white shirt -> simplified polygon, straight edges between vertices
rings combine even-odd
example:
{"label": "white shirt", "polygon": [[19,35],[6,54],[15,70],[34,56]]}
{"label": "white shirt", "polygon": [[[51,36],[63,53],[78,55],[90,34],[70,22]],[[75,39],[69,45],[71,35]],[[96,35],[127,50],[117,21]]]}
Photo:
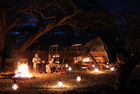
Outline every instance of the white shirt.
{"label": "white shirt", "polygon": [[37,58],[34,57],[32,60],[33,63],[37,63],[40,62],[40,58],[39,57]]}

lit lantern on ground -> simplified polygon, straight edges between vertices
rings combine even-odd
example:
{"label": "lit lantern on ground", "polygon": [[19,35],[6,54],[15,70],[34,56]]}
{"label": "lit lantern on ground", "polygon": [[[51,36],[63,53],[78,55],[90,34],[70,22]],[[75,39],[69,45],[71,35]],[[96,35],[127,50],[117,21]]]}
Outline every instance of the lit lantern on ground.
{"label": "lit lantern on ground", "polygon": [[65,67],[68,68],[68,64],[66,64]]}
{"label": "lit lantern on ground", "polygon": [[95,68],[94,70],[97,74],[99,72],[98,68]]}
{"label": "lit lantern on ground", "polygon": [[93,69],[95,66],[96,65],[92,65]]}
{"label": "lit lantern on ground", "polygon": [[77,76],[77,81],[80,82],[81,80],[81,76],[79,76],[81,75]]}
{"label": "lit lantern on ground", "polygon": [[106,68],[109,68],[108,64],[107,66],[106,64]]}
{"label": "lit lantern on ground", "polygon": [[113,71],[114,71],[114,67],[111,67],[110,70]]}
{"label": "lit lantern on ground", "polygon": [[18,84],[17,86],[16,80],[14,80],[14,84],[12,85],[12,89],[15,90],[19,89],[18,88]]}
{"label": "lit lantern on ground", "polygon": [[70,67],[67,69],[70,71],[73,69]]}
{"label": "lit lantern on ground", "polygon": [[63,87],[63,82],[61,81],[58,82],[58,87],[61,88]]}
{"label": "lit lantern on ground", "polygon": [[18,88],[18,86],[15,82],[12,86],[13,91],[14,90],[17,90]]}

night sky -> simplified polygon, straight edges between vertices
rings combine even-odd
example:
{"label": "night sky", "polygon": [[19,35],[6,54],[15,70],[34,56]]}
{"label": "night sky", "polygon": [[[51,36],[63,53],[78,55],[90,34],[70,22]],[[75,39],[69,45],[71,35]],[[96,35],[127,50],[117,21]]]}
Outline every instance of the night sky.
{"label": "night sky", "polygon": [[[63,26],[55,28],[52,30],[44,34],[39,38],[28,48],[33,49],[34,49],[39,46],[43,49],[50,46],[50,45],[57,44],[63,46],[69,46],[76,43],[80,43],[84,44],[91,40],[93,38],[97,36],[100,36],[105,43],[110,47],[115,46],[113,47],[125,45],[123,40],[122,40],[124,37],[118,34],[125,35],[126,32],[132,32],[132,29],[135,27],[129,28],[129,24],[137,22],[137,18],[140,13],[139,9],[140,9],[139,5],[140,1],[136,0],[113,0],[115,1],[110,0],[104,1],[106,0],[82,0],[80,3],[76,4],[80,10],[81,8],[83,12],[84,10],[84,16],[78,16],[81,21],[79,24],[80,26],[81,22],[83,26],[87,24],[88,22],[88,28],[84,29],[76,30],[70,26]],[[26,24],[18,25],[7,32],[6,41],[6,47],[7,47],[12,44],[16,44],[11,46],[11,48],[5,48],[9,50],[11,49],[18,48],[30,37],[40,30],[50,22],[52,21],[50,20],[46,20],[40,19],[40,23],[32,24]],[[106,28],[106,25],[99,23],[94,23],[94,22],[96,18],[98,19],[102,19],[106,22],[110,24],[113,24],[114,26],[120,26],[119,29],[116,27],[115,28],[111,27]],[[19,16],[25,18],[29,22],[35,21],[35,19],[31,16],[27,17],[23,14],[21,14],[17,16]],[[107,17],[95,17],[95,15],[93,14],[99,13],[103,13],[103,12],[107,13]],[[54,11],[56,12],[50,12],[49,11],[50,15],[59,14],[59,10]],[[19,6],[20,4],[17,2],[19,1],[15,0],[14,4],[19,4],[18,6],[18,7],[23,8],[25,7],[23,6]],[[0,0],[0,4],[4,5],[4,0]],[[135,35],[137,39],[139,37],[138,33]],[[139,32],[137,30],[133,30],[134,32]],[[38,18],[40,16],[36,14],[35,14]],[[9,4],[5,4],[5,6],[7,7],[8,5]],[[112,20],[109,22],[110,19],[114,19]],[[131,40],[131,35],[130,38]]]}

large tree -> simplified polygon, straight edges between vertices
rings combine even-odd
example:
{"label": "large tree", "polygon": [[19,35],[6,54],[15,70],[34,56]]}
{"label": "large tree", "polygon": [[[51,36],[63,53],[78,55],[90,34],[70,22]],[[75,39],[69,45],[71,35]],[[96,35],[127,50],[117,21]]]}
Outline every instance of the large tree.
{"label": "large tree", "polygon": [[39,1],[41,0],[24,0],[18,1],[5,0],[1,1],[1,5],[2,3],[0,10],[0,48],[0,64],[2,61],[2,57],[4,46],[5,40],[5,36],[7,31],[12,29],[12,28],[16,27],[27,24],[25,25],[31,24],[40,25],[40,23],[46,22],[46,23],[43,28],[44,29],[41,29],[35,34],[30,37],[23,45],[19,50],[19,52],[23,52],[24,51],[38,38],[46,32],[51,30],[56,27],[63,25],[67,25],[71,22],[74,22],[71,20],[69,20],[73,17],[77,15],[78,11],[77,7],[73,2],[72,0],[65,1],[65,0],[45,0]]}

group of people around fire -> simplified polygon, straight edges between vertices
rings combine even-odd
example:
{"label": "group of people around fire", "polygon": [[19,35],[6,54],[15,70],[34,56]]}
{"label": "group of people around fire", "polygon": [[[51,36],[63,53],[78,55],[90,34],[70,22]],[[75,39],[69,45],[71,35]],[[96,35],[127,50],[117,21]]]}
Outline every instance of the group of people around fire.
{"label": "group of people around fire", "polygon": [[53,63],[54,62],[54,58],[52,57],[50,56],[52,55],[49,55],[48,60],[48,62],[44,61],[46,60],[41,60],[41,57],[40,59],[38,53],[35,53],[33,60],[32,58],[33,67],[33,71],[36,72],[40,73],[41,72],[47,73],[51,73],[51,67],[50,67]]}

